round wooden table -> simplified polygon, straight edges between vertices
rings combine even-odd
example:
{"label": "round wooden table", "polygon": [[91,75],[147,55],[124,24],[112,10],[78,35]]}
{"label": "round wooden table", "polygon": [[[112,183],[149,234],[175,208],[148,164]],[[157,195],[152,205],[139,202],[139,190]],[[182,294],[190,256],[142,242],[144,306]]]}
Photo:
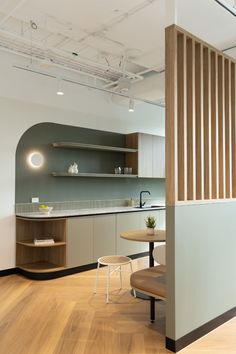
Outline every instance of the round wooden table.
{"label": "round wooden table", "polygon": [[149,235],[147,234],[147,230],[132,230],[130,231],[126,231],[121,233],[120,237],[127,240],[133,241],[144,242],[148,242],[149,244],[149,266],[152,267],[154,266],[154,261],[152,253],[153,253],[154,246],[154,242],[165,242],[166,240],[166,231],[164,230],[155,230],[155,231],[154,235]]}

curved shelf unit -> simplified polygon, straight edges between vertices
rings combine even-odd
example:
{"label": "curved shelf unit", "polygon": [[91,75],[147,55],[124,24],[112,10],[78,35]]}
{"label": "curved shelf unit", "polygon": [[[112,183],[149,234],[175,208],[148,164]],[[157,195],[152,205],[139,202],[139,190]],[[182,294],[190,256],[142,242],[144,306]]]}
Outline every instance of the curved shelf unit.
{"label": "curved shelf unit", "polygon": [[51,144],[53,145],[52,146],[56,148],[62,148],[81,149],[92,150],[103,151],[118,152],[131,153],[135,153],[139,150],[138,149],[119,147],[107,146],[91,144],[80,143],[68,142],[55,142]]}
{"label": "curved shelf unit", "polygon": [[35,245],[33,240],[26,240],[22,241],[17,241],[16,243],[20,245],[22,245],[28,247],[33,247],[37,248],[46,247],[52,247],[65,246],[66,244],[66,242],[56,242],[53,244],[43,244]]}
{"label": "curved shelf unit", "polygon": [[[66,260],[67,238],[66,234],[67,230],[67,221],[65,218],[61,219],[30,219],[18,217],[16,219],[16,266],[21,270],[32,273],[45,273],[56,272],[66,268]],[[44,244],[34,245],[34,239],[41,239],[44,238],[53,238],[55,243],[51,244]]]}

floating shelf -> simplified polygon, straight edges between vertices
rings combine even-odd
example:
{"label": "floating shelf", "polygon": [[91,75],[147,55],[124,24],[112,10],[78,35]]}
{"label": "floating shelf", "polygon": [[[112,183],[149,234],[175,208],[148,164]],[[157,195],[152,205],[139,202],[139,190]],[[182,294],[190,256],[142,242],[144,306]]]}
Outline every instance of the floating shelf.
{"label": "floating shelf", "polygon": [[138,176],[139,175],[129,174],[116,174],[98,173],[83,173],[73,174],[65,172],[52,172],[52,176],[57,177],[103,177],[120,178],[137,178]]}
{"label": "floating shelf", "polygon": [[35,263],[30,263],[18,265],[16,266],[26,271],[37,273],[40,273],[53,272],[65,269],[66,268],[52,263],[46,262],[33,262]]}
{"label": "floating shelf", "polygon": [[22,241],[17,241],[17,244],[29,247],[41,248],[42,247],[51,247],[66,246],[66,242],[56,242],[53,244],[43,244],[35,245],[33,240],[26,240]]}
{"label": "floating shelf", "polygon": [[98,145],[81,143],[65,142],[56,142],[51,144],[53,145],[51,146],[58,148],[63,148],[80,149],[93,150],[102,151],[119,152],[130,153],[134,153],[138,151],[138,149],[127,148],[108,146]]}

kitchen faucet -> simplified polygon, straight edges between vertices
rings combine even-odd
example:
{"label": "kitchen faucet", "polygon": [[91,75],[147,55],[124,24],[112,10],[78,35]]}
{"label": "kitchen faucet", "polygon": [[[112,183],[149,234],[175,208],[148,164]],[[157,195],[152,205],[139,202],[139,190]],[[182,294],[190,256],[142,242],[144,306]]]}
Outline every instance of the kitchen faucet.
{"label": "kitchen faucet", "polygon": [[139,207],[142,208],[145,204],[145,202],[142,202],[142,194],[145,193],[149,193],[147,194],[151,195],[150,191],[141,191],[140,194],[140,198]]}

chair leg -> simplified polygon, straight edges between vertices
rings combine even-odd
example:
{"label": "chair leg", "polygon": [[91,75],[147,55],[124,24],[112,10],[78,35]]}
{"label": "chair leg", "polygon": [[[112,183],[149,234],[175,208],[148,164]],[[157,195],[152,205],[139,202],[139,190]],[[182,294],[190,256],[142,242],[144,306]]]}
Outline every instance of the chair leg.
{"label": "chair leg", "polygon": [[[133,272],[132,261],[131,263],[130,261],[130,265],[131,275]],[[133,294],[136,299],[136,291],[137,290],[133,289]]]}
{"label": "chair leg", "polygon": [[120,278],[120,289],[122,289],[122,274],[121,271],[122,273],[121,267],[122,266],[119,266]]}
{"label": "chair leg", "polygon": [[150,319],[151,323],[154,323],[155,319],[155,299],[154,297],[150,297]]}
{"label": "chair leg", "polygon": [[107,282],[107,290],[106,299],[106,303],[109,303],[109,296],[110,282],[110,266],[108,266]]}
{"label": "chair leg", "polygon": [[95,285],[94,290],[94,294],[96,294],[98,282],[98,277],[100,265],[100,263],[98,262],[96,274]]}

